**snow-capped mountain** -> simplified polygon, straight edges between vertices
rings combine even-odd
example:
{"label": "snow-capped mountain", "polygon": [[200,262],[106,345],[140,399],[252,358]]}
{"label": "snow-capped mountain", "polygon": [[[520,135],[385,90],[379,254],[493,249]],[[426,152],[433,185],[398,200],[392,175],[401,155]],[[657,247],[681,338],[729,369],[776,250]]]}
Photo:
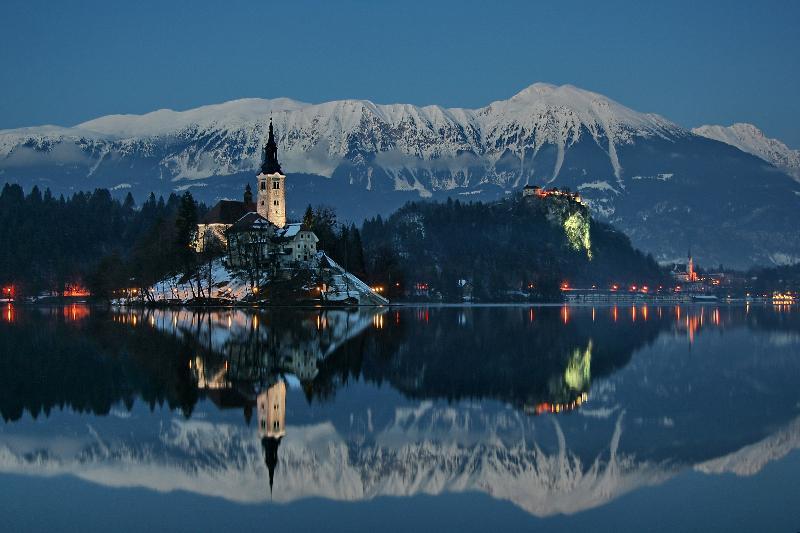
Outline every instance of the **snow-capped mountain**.
{"label": "snow-capped mountain", "polygon": [[[107,487],[141,487],[160,492],[184,491],[244,503],[271,501],[287,503],[310,497],[341,501],[362,501],[384,496],[406,497],[423,494],[478,492],[511,502],[532,515],[572,514],[598,507],[643,487],[660,484],[689,468],[708,474],[752,475],[800,446],[796,420],[762,441],[696,464],[682,456],[658,461],[647,456],[651,449],[628,449],[620,445],[626,435],[623,414],[603,422],[589,421],[600,435],[592,449],[577,454],[556,418],[537,429],[532,421],[503,411],[488,416],[476,408],[443,408],[424,403],[412,408],[397,410],[394,421],[366,439],[340,431],[329,422],[290,427],[280,446],[273,493],[269,491],[262,449],[255,430],[226,423],[168,418],[148,431],[131,431],[131,425],[99,420],[75,435],[52,437],[59,445],[41,444],[41,436],[20,431],[0,435],[0,472],[31,476],[69,475]],[[780,452],[771,454],[774,441],[780,440]],[[554,438],[556,447],[538,442]]]}
{"label": "snow-capped mountain", "polygon": [[[683,256],[690,245],[699,262],[746,266],[755,263],[791,262],[800,258],[800,237],[793,229],[800,200],[800,185],[769,164],[727,144],[695,134],[655,114],[639,113],[599,94],[573,87],[536,83],[510,98],[479,109],[444,108],[440,106],[380,105],[364,100],[343,100],[313,105],[288,99],[244,99],[182,111],[161,110],[143,115],[115,115],[98,118],[67,129],[53,126],[0,131],[0,180],[51,188],[55,193],[106,187],[119,192],[132,191],[139,199],[151,191],[163,193],[190,188],[204,201],[240,196],[245,182],[251,181],[259,164],[270,116],[275,123],[282,166],[287,175],[289,215],[299,217],[307,202],[335,204],[343,218],[358,220],[363,216],[391,211],[409,199],[455,197],[472,200],[497,198],[530,183],[578,189],[597,215],[630,234],[634,243],[664,261]],[[701,230],[713,225],[715,233]]]}
{"label": "snow-capped mountain", "polygon": [[789,174],[800,182],[800,150],[791,149],[778,139],[770,138],[754,125],[746,123],[736,123],[728,127],[717,125],[705,125],[692,129],[693,133],[734,146],[745,152],[757,156]]}
{"label": "snow-capped mountain", "polygon": [[[584,461],[561,439],[556,450],[543,449],[535,440],[535,433],[528,419],[521,429],[517,417],[503,412],[496,416],[482,416],[478,410],[434,409],[426,403],[416,409],[398,410],[396,423],[403,421],[411,425],[407,428],[392,424],[364,443],[340,432],[330,423],[288,427],[287,437],[281,442],[274,490],[270,495],[262,448],[255,430],[229,424],[200,421],[165,420],[159,434],[97,433],[78,436],[65,443],[66,454],[50,448],[32,450],[27,446],[34,438],[0,440],[0,472],[30,475],[71,475],[107,486],[124,487],[139,486],[163,492],[181,490],[243,502],[290,502],[310,497],[359,502],[382,496],[406,496],[480,491],[513,503],[537,516],[576,512],[599,506],[641,486],[659,483],[675,474],[671,469],[632,457],[618,450],[622,429],[619,419],[595,456]],[[546,432],[558,435],[561,430],[556,420]],[[469,426],[470,422],[491,433],[483,435]],[[513,434],[523,428],[525,439]],[[436,424],[433,435],[429,424]]]}

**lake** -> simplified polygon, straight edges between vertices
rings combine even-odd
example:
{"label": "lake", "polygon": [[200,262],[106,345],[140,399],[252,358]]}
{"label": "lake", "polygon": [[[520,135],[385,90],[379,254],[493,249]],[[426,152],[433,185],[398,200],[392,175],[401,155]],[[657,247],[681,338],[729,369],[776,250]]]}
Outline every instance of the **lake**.
{"label": "lake", "polygon": [[764,305],[571,307],[537,306],[398,307],[354,310],[109,310],[77,304],[47,307],[6,306],[0,309],[0,521],[4,530],[261,530],[500,531],[541,530],[564,531],[800,531],[800,313],[797,307]]}

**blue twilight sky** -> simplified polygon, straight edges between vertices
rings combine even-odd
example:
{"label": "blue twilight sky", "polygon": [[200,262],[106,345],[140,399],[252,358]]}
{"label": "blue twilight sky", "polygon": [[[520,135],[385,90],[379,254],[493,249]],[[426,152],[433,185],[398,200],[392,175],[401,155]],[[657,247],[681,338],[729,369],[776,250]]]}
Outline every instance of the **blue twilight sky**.
{"label": "blue twilight sky", "polygon": [[637,110],[657,112],[687,127],[708,123],[751,122],[793,147],[800,147],[800,2],[790,1],[506,1],[300,1],[79,1],[1,0],[0,9],[0,129],[43,124],[72,125],[103,114],[146,112],[160,108],[182,109],[244,97],[288,97],[313,103],[342,98],[365,98],[380,103],[401,102],[476,107],[507,97],[534,82],[568,83],[606,95]]}

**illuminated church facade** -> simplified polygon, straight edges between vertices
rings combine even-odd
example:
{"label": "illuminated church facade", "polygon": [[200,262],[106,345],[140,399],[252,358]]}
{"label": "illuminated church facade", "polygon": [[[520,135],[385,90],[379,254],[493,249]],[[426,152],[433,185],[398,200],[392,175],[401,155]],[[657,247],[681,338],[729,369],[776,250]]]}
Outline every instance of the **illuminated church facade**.
{"label": "illuminated church facade", "polygon": [[259,173],[256,177],[257,193],[255,203],[250,185],[246,186],[243,201],[221,200],[206,215],[198,225],[195,249],[199,252],[213,248],[226,252],[229,265],[235,268],[257,266],[288,267],[293,264],[310,262],[317,252],[318,239],[312,230],[301,223],[287,223],[286,208],[286,178],[279,163],[273,125],[270,120],[268,136]]}

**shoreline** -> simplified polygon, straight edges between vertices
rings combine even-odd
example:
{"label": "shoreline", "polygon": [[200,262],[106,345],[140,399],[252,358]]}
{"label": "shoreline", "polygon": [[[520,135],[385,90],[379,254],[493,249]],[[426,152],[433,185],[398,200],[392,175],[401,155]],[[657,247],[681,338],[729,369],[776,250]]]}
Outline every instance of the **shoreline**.
{"label": "shoreline", "polygon": [[710,306],[741,307],[751,305],[774,305],[794,307],[800,304],[774,303],[768,299],[748,301],[723,299],[716,301],[692,301],[670,302],[659,301],[617,302],[485,302],[476,303],[468,302],[393,302],[388,304],[374,305],[363,304],[357,305],[283,304],[256,304],[206,305],[131,303],[113,303],[105,301],[69,300],[38,302],[8,302],[9,305],[29,307],[47,307],[67,305],[85,305],[93,307],[140,309],[166,309],[211,310],[221,309],[240,310],[300,309],[309,310],[351,310],[405,308],[453,308],[550,307],[591,308],[635,307],[649,306],[658,307],[706,307]]}

